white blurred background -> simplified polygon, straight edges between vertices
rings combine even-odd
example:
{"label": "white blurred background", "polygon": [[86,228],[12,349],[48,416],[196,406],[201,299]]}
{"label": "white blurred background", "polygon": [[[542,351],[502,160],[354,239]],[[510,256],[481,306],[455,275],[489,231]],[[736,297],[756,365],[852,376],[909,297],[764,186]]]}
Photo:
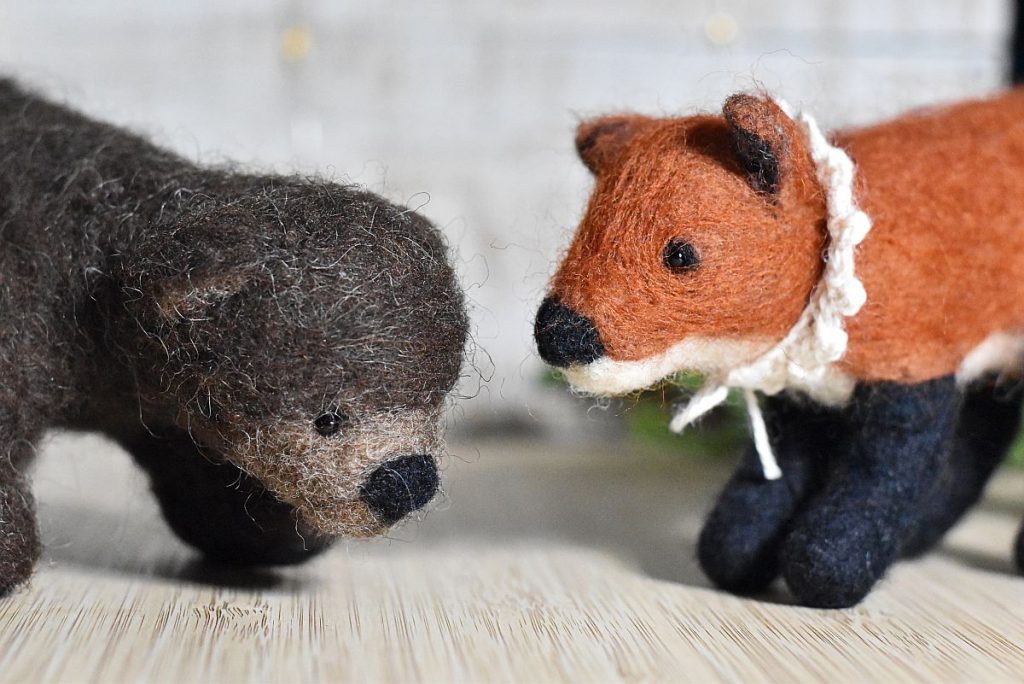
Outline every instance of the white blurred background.
{"label": "white blurred background", "polygon": [[1007,0],[937,0],[925,3],[884,0],[557,0],[147,0],[0,0],[0,62],[3,70],[96,116],[143,131],[192,158],[207,161],[235,160],[261,168],[322,174],[360,184],[429,215],[447,234],[472,303],[477,369],[465,382],[457,422],[479,429],[500,424],[552,429],[586,415],[561,390],[538,382],[544,371],[531,346],[532,317],[559,254],[566,246],[588,195],[589,178],[573,154],[573,129],[581,116],[626,109],[672,114],[714,109],[733,91],[761,86],[813,112],[828,126],[865,122],[916,105],[984,93],[1004,83],[1012,8]]}

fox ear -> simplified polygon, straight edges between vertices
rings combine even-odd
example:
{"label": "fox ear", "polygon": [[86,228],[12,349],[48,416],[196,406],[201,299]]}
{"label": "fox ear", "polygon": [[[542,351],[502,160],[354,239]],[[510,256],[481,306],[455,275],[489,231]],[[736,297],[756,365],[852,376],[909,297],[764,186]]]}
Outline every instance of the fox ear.
{"label": "fox ear", "polygon": [[646,117],[626,114],[606,116],[581,122],[578,126],[575,141],[577,152],[582,162],[595,176],[619,155],[629,140],[643,124],[650,120]]}
{"label": "fox ear", "polygon": [[180,277],[158,288],[155,296],[157,312],[160,317],[167,320],[201,318],[210,307],[235,295],[246,285],[251,278],[245,273],[225,271],[219,273],[199,272]]}
{"label": "fox ear", "polygon": [[731,132],[737,157],[755,191],[773,195],[778,193],[790,150],[790,137],[787,124],[789,118],[775,102],[768,98],[742,93],[728,97],[723,107],[723,114]]}

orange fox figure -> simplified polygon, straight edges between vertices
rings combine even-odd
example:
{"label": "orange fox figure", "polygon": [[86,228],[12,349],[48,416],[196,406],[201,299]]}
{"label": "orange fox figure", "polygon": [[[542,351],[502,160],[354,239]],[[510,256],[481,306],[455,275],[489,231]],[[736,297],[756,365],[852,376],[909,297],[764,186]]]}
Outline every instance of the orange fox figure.
{"label": "orange fox figure", "polygon": [[[1018,430],[1022,395],[1015,382],[1024,354],[1024,153],[1024,91],[1011,91],[993,98],[920,111],[872,127],[835,132],[822,144],[853,162],[852,197],[870,219],[870,230],[849,255],[866,297],[862,306],[842,320],[841,352],[798,383],[794,369],[781,384],[761,386],[768,440],[782,467],[782,479],[763,478],[751,448],[705,523],[697,551],[706,574],[727,590],[760,591],[781,573],[797,599],[810,606],[837,607],[856,604],[901,554],[917,554],[932,546],[976,499]],[[828,161],[801,123],[765,94],[738,94],[727,99],[722,114],[663,119],[621,114],[582,123],[575,138],[579,155],[596,180],[584,218],[537,315],[535,333],[539,353],[579,390],[598,395],[623,394],[650,386],[686,369],[725,378],[775,352],[785,364],[792,332],[808,320],[809,340],[823,324],[816,307],[828,294],[835,196],[825,182]],[[1018,562],[1024,560],[1024,541],[1017,539]]]}

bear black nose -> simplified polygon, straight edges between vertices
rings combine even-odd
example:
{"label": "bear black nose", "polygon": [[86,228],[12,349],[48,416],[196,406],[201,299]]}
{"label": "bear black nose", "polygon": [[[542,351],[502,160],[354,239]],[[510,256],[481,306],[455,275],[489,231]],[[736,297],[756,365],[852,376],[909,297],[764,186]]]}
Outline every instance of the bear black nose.
{"label": "bear black nose", "polygon": [[543,302],[536,317],[534,333],[539,354],[544,361],[555,367],[566,367],[576,364],[589,364],[604,355],[604,348],[600,340],[598,332],[591,320],[577,313],[564,305],[555,297],[548,297]]}
{"label": "bear black nose", "polygon": [[412,512],[421,508],[431,500],[438,489],[439,479],[436,463],[430,455],[416,454],[399,457],[385,463],[372,472],[360,488],[360,498],[380,521],[387,525],[393,524]]}

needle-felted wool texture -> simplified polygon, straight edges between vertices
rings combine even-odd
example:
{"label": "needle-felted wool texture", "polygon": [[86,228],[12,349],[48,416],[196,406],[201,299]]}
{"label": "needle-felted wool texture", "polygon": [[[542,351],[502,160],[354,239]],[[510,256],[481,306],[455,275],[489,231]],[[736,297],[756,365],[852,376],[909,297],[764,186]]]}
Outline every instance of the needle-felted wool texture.
{"label": "needle-felted wool texture", "polygon": [[[1020,403],[1014,389],[1024,354],[1024,204],[1016,200],[1024,183],[1024,91],[1015,90],[984,100],[922,110],[879,125],[834,133],[829,139],[854,162],[853,199],[873,222],[865,240],[853,250],[854,271],[867,291],[867,304],[845,320],[846,353],[827,370],[841,400],[821,406],[794,389],[763,400],[769,440],[782,466],[783,479],[767,482],[753,452],[747,454],[709,518],[698,546],[701,563],[712,580],[731,591],[761,591],[780,573],[800,602],[821,607],[849,606],[860,600],[900,554],[914,555],[930,548],[978,497],[1019,425]],[[595,179],[587,209],[536,318],[535,335],[541,356],[587,391],[609,394],[637,390],[684,370],[720,374],[752,362],[788,335],[820,284],[829,243],[828,196],[803,129],[767,94],[739,94],[727,99],[720,115],[656,118],[631,114],[603,117],[581,124],[576,138],[578,154]]]}
{"label": "needle-felted wool texture", "polygon": [[[551,289],[565,305],[593,320],[610,359],[641,360],[688,336],[778,339],[795,323],[820,275],[826,208],[805,143],[791,119],[766,97],[748,95],[730,100],[732,126],[724,115],[656,119],[625,115],[582,124],[580,138],[595,141],[580,153],[588,165],[598,163],[594,190],[576,236],[554,278]],[[859,379],[915,382],[956,372],[965,355],[992,333],[1024,327],[1024,282],[1013,276],[1024,269],[1024,204],[1014,201],[1024,180],[1024,91],[1012,91],[993,99],[916,112],[885,124],[833,134],[833,139],[855,162],[858,200],[875,224],[858,252],[856,270],[869,295],[864,310],[848,322],[849,350],[839,366]],[[744,168],[743,140],[762,139],[778,163],[779,188],[772,194],[749,180],[764,170]],[[662,250],[670,239],[687,238],[701,256],[702,267],[682,278],[662,266]],[[600,135],[592,127],[613,127],[614,134]],[[741,121],[749,127],[745,133],[733,133]],[[608,139],[611,150],[597,150]]]}
{"label": "needle-felted wool texture", "polygon": [[99,123],[26,92],[9,80],[0,85],[0,378],[0,592],[26,580],[39,549],[25,467],[46,428],[67,427],[105,432],[129,449],[149,473],[167,519],[178,534],[212,557],[231,562],[294,562],[316,552],[337,535],[374,535],[427,502],[438,487],[439,423],[445,398],[459,377],[467,331],[464,301],[439,234],[422,216],[363,190],[318,179],[250,174],[229,168],[201,168],[122,129]]}
{"label": "needle-felted wool texture", "polygon": [[[737,157],[735,140],[724,117],[700,116],[675,119],[640,119],[626,115],[620,123],[630,126],[630,139],[600,156],[607,164],[597,170],[594,189],[579,230],[552,283],[552,292],[568,307],[593,321],[609,359],[641,360],[668,347],[687,336],[781,338],[802,312],[809,292],[819,278],[825,237],[823,219],[825,210],[809,155],[797,145],[780,161],[788,181],[772,201],[750,187],[747,173]],[[702,266],[681,277],[663,265],[663,249],[677,237],[696,247]],[[795,125],[779,110],[778,125],[796,138]],[[595,145],[581,153],[585,160],[605,138],[598,135]],[[603,119],[604,126],[619,125],[618,119]],[[781,210],[793,206],[793,215]]]}

